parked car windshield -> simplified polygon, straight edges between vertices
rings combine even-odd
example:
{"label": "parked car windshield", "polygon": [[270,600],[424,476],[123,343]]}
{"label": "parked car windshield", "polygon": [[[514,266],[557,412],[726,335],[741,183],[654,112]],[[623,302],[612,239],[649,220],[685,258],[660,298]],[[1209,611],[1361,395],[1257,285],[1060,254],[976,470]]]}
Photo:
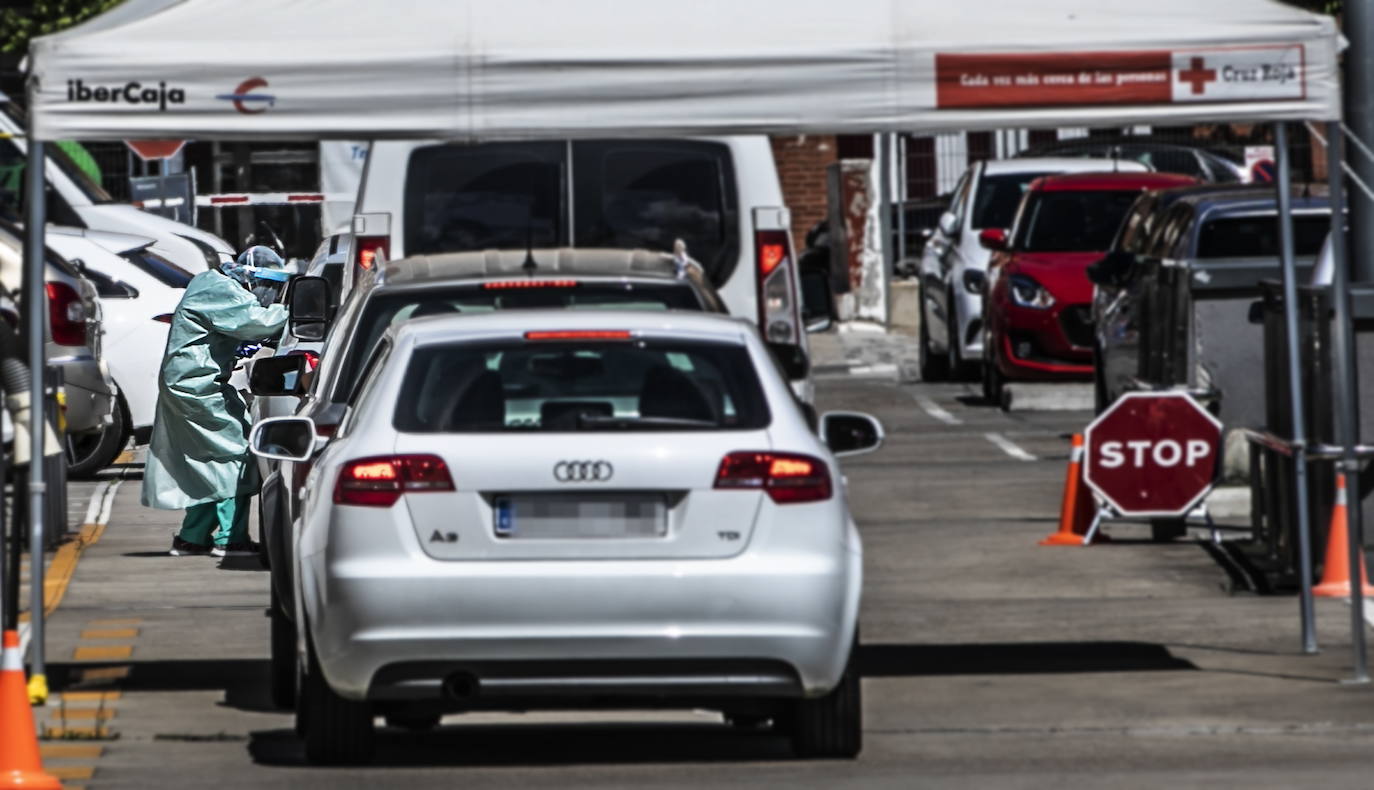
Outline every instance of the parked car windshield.
{"label": "parked car windshield", "polygon": [[1037,178],[1048,174],[1042,172],[1009,174],[985,176],[980,181],[972,215],[972,228],[978,230],[988,228],[1007,228],[1011,226],[1017,209],[1030,183]]}
{"label": "parked car windshield", "polygon": [[[1197,253],[1198,259],[1252,257],[1277,258],[1279,251],[1278,227],[1275,214],[1254,216],[1220,218],[1205,222],[1200,230]],[[1295,254],[1299,256],[1314,256],[1318,254],[1330,229],[1331,220],[1327,214],[1317,215],[1295,215],[1293,221]]]}
{"label": "parked car windshield", "polygon": [[452,315],[512,309],[637,310],[705,310],[695,291],[686,283],[649,284],[619,281],[597,282],[575,281],[576,285],[561,285],[544,288],[514,287],[492,287],[477,284],[377,295],[370,299],[360,318],[334,390],[340,399],[351,391],[358,368],[388,328],[405,320],[436,315]]}
{"label": "parked car windshield", "polygon": [[176,288],[186,288],[194,275],[164,257],[146,249],[125,251],[120,256],[131,263],[142,271],[166,285]]}
{"label": "parked car windshield", "polygon": [[770,413],[748,353],[743,346],[701,342],[630,340],[613,342],[576,340],[552,342],[512,341],[482,344],[451,344],[421,347],[411,355],[393,423],[398,431],[422,433],[729,430],[764,429],[770,422]]}
{"label": "parked car windshield", "polygon": [[1126,213],[1140,194],[1139,190],[1106,190],[1060,191],[1040,191],[1031,195],[1014,246],[1016,250],[1036,252],[1102,251],[1109,247]]}

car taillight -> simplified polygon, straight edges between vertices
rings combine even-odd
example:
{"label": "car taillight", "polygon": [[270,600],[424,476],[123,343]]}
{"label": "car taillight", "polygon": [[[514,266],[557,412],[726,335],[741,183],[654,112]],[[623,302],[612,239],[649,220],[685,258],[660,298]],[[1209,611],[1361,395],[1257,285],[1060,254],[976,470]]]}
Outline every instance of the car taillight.
{"label": "car taillight", "polygon": [[755,248],[759,287],[759,326],[766,342],[794,345],[800,344],[800,318],[795,298],[795,276],[787,230],[755,230]]}
{"label": "car taillight", "polygon": [[173,314],[169,313],[154,316],[152,320],[168,324],[172,323],[173,318]]}
{"label": "car taillight", "polygon": [[359,268],[366,270],[374,267],[387,259],[389,252],[389,236],[363,236],[357,238],[355,243],[357,251],[357,264]]}
{"label": "car taillight", "polygon": [[774,502],[782,504],[821,501],[829,499],[833,493],[828,467],[824,462],[811,456],[757,451],[737,451],[725,456],[720,465],[715,483],[716,489],[763,489]]}
{"label": "car taillight", "polygon": [[287,356],[300,356],[306,359],[308,372],[313,372],[318,366],[320,357],[317,352],[306,350],[293,350],[288,352]]}
{"label": "car taillight", "polygon": [[390,507],[405,493],[452,491],[454,487],[445,462],[434,455],[404,455],[398,456],[365,458],[349,462],[341,469],[334,493],[334,502],[338,504],[385,507]]}
{"label": "car taillight", "polygon": [[65,346],[81,346],[86,344],[87,318],[85,306],[76,290],[62,282],[51,282],[46,284],[49,310],[51,335],[54,343]]}

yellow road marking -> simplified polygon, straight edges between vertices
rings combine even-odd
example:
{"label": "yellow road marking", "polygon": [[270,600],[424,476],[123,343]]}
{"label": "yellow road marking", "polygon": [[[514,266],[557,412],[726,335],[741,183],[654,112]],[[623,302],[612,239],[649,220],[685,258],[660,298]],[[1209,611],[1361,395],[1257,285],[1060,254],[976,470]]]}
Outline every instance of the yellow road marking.
{"label": "yellow road marking", "polygon": [[53,727],[43,726],[39,737],[47,739],[80,738],[90,739],[111,737],[111,730],[102,724],[95,726],[59,726]]}
{"label": "yellow road marking", "polygon": [[111,702],[120,699],[121,695],[121,691],[95,691],[91,692],[64,692],[58,695],[63,702],[93,702],[97,703],[106,702]]}
{"label": "yellow road marking", "polygon": [[95,669],[88,669],[80,671],[78,684],[82,685],[95,684],[109,684],[127,678],[130,673],[130,667],[125,666],[107,667]]}
{"label": "yellow road marking", "polygon": [[88,625],[95,626],[132,626],[142,624],[142,618],[114,618],[112,619],[97,619],[88,621]]}
{"label": "yellow road marking", "polygon": [[86,629],[81,632],[80,637],[83,640],[124,639],[136,638],[139,634],[139,629],[135,628],[115,628],[111,629]]}
{"label": "yellow road marking", "polygon": [[82,661],[98,661],[127,659],[132,655],[133,647],[128,645],[120,646],[78,646],[73,653],[73,660]]}
{"label": "yellow road marking", "polygon": [[60,708],[53,710],[52,716],[54,720],[59,722],[72,721],[102,721],[114,718],[115,714],[114,710],[105,708],[79,708],[75,709],[69,708],[64,709]]}
{"label": "yellow road marking", "polygon": [[45,772],[60,780],[87,780],[91,779],[95,770],[93,766],[56,766],[46,768]]}
{"label": "yellow road marking", "polygon": [[43,758],[59,759],[64,758],[97,759],[103,754],[103,745],[93,744],[41,743],[40,748],[40,753]]}

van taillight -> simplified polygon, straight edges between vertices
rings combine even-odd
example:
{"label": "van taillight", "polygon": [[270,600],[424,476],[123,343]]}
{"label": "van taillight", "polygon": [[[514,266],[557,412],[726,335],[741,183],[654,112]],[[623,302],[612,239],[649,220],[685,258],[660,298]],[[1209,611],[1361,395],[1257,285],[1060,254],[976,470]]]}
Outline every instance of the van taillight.
{"label": "van taillight", "polygon": [[389,236],[362,236],[355,240],[357,252],[357,264],[359,268],[366,270],[378,265],[387,260],[389,253]]}
{"label": "van taillight", "polygon": [[821,501],[831,498],[833,492],[828,468],[824,461],[810,456],[759,451],[737,451],[729,454],[721,461],[714,487],[718,489],[763,489],[774,502],[782,504]]}
{"label": "van taillight", "polygon": [[439,457],[431,455],[402,455],[398,456],[364,458],[349,462],[342,467],[334,492],[334,503],[339,504],[365,506],[390,507],[405,493],[452,491],[454,487],[445,462]]}
{"label": "van taillight", "polygon": [[765,340],[771,343],[798,345],[800,341],[800,318],[794,294],[796,290],[794,269],[787,230],[755,230],[755,246],[759,296],[759,326]]}
{"label": "van taillight", "polygon": [[87,324],[86,308],[79,294],[69,285],[59,282],[48,282],[46,286],[50,319],[50,328],[52,340],[56,344],[66,346],[81,346],[86,344]]}

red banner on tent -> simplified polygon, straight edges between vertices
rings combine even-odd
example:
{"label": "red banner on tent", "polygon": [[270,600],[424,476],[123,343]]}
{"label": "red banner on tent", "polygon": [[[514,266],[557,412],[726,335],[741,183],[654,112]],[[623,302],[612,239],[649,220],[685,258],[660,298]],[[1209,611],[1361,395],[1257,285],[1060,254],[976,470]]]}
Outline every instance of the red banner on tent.
{"label": "red banner on tent", "polygon": [[1305,98],[1305,54],[1301,45],[1220,49],[1216,50],[1046,53],[936,54],[936,104],[940,109],[961,108],[1030,107],[1117,104],[1147,104],[1210,101],[1264,101]]}

